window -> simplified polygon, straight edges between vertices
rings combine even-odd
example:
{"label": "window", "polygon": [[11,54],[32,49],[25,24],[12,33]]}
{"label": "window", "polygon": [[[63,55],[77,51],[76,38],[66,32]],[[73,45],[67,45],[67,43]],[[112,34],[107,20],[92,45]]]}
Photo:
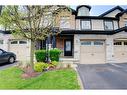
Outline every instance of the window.
{"label": "window", "polygon": [[124,45],[127,45],[127,42],[124,42]]}
{"label": "window", "polygon": [[89,29],[87,30],[91,29],[90,20],[82,20],[81,23],[81,29]]}
{"label": "window", "polygon": [[105,20],[104,25],[105,30],[113,30],[113,22],[111,21],[106,21]]}
{"label": "window", "polygon": [[83,8],[79,8],[78,11],[78,16],[89,16],[89,9],[85,7],[81,7]]}
{"label": "window", "polygon": [[114,45],[122,45],[122,42],[114,42]]}
{"label": "window", "polygon": [[127,26],[127,21],[124,21],[124,25]]}
{"label": "window", "polygon": [[11,44],[18,44],[18,42],[16,41],[11,41]]}
{"label": "window", "polygon": [[103,45],[103,41],[94,41],[94,45]]}
{"label": "window", "polygon": [[61,17],[60,22],[60,28],[70,28],[70,17],[66,16],[68,17]]}
{"label": "window", "polygon": [[19,44],[27,44],[27,41],[19,41]]}
{"label": "window", "polygon": [[81,41],[81,45],[91,45],[91,41]]}
{"label": "window", "polygon": [[3,44],[3,40],[0,40],[0,44]]}

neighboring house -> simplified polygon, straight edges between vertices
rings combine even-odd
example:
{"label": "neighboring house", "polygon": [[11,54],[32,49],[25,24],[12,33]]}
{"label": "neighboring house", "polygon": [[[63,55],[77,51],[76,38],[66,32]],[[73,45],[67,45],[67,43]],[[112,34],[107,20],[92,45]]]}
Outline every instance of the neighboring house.
{"label": "neighboring house", "polygon": [[[83,64],[91,64],[112,63],[120,63],[127,62],[127,26],[127,9],[125,10],[119,6],[117,6],[98,16],[91,16],[90,13],[91,7],[87,5],[81,5],[76,8],[76,10],[68,11],[64,11],[60,13],[59,14],[57,20],[56,27],[60,27],[60,29],[62,29],[61,33],[51,38],[51,43],[53,47],[59,48],[63,50],[60,61],[61,60],[65,60],[63,61],[69,60],[72,62],[77,62]],[[23,60],[28,61],[30,54],[29,52],[30,44],[29,40],[18,38],[13,37],[11,34],[8,34],[8,31],[1,31],[0,34],[0,48],[2,48],[6,50],[14,52],[17,54],[18,60]],[[36,47],[37,49],[41,49],[46,47],[46,41],[38,41]]]}

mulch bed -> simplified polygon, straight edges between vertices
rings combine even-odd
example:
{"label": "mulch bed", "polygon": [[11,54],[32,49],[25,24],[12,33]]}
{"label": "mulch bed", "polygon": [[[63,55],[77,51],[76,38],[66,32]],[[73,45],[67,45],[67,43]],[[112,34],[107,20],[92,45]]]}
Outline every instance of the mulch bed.
{"label": "mulch bed", "polygon": [[30,78],[35,77],[41,74],[40,72],[36,72],[31,68],[33,67],[28,66],[30,67],[22,68],[22,69],[24,73],[20,76],[24,79],[26,79]]}

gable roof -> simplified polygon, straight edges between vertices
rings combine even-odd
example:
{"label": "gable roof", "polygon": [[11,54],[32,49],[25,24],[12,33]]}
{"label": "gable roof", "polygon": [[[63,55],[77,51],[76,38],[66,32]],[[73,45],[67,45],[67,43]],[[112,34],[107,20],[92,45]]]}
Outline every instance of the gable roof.
{"label": "gable roof", "polygon": [[108,14],[112,12],[117,9],[121,10],[119,11],[124,11],[124,9],[122,7],[118,6],[117,6],[113,8],[100,15],[98,16],[103,17]]}
{"label": "gable roof", "polygon": [[124,13],[127,13],[127,9],[125,9],[125,10],[117,14],[116,17],[122,16]]}
{"label": "gable roof", "polygon": [[79,8],[84,7],[88,8],[90,11],[91,7],[92,6],[86,5],[80,5],[78,6],[77,6],[76,10],[77,12]]}

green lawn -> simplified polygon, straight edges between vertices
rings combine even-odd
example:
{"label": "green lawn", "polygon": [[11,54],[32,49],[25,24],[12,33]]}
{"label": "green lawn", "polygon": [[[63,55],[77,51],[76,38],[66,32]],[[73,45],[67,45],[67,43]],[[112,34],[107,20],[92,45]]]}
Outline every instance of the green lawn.
{"label": "green lawn", "polygon": [[0,71],[0,89],[80,89],[80,87],[78,83],[77,78],[76,72],[72,69],[67,69],[52,71],[46,72],[37,77],[29,79],[22,79],[21,76],[22,72],[19,68],[13,67],[3,70]]}

